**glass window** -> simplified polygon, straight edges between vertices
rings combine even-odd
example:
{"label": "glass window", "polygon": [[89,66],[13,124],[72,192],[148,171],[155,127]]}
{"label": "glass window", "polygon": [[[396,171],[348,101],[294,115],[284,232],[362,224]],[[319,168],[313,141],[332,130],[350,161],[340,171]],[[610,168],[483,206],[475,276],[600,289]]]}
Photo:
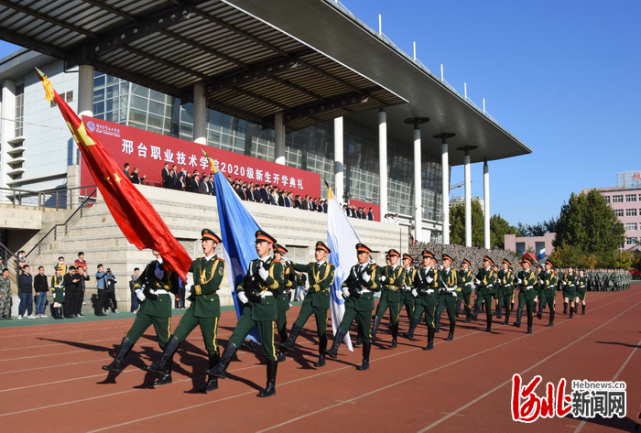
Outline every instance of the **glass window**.
{"label": "glass window", "polygon": [[626,244],[629,245],[633,245],[637,244],[638,237],[629,237],[627,238],[626,239]]}
{"label": "glass window", "polygon": [[626,202],[636,202],[637,200],[637,195],[635,194],[626,194]]}
{"label": "glass window", "polygon": [[626,223],[625,225],[625,229],[628,230],[637,230],[637,223]]}
{"label": "glass window", "polygon": [[614,195],[612,196],[613,200],[613,203],[619,203],[623,202],[623,195]]}
{"label": "glass window", "polygon": [[623,209],[615,209],[614,212],[615,210],[615,215],[618,217],[623,217],[624,212]]}
{"label": "glass window", "polygon": [[627,217],[633,216],[637,216],[637,210],[636,208],[634,209],[626,209],[626,213],[625,213]]}
{"label": "glass window", "polygon": [[604,196],[608,204],[609,203],[611,202],[611,197],[608,195],[609,196]]}
{"label": "glass window", "polygon": [[24,85],[17,85],[15,88],[15,97],[16,95],[15,104],[15,136],[23,136],[23,123],[22,123],[24,115]]}

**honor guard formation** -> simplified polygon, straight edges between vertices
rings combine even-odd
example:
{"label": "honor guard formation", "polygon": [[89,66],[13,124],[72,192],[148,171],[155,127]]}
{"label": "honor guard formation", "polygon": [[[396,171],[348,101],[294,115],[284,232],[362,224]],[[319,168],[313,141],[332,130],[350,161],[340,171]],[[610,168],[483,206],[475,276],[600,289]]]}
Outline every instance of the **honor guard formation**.
{"label": "honor guard formation", "polygon": [[[257,329],[267,366],[267,382],[258,397],[268,397],[275,394],[278,363],[286,360],[286,353],[294,350],[297,338],[310,317],[314,316],[318,341],[318,361],[313,365],[318,368],[326,366],[326,356],[336,358],[353,322],[358,328],[355,347],[362,346],[362,361],[357,370],[369,370],[372,342],[376,337],[382,318],[389,312],[389,326],[392,336],[391,348],[397,348],[400,314],[404,310],[409,320],[409,329],[402,333],[403,338],[414,340],[416,327],[424,320],[428,331],[425,350],[434,350],[434,334],[439,332],[443,313],[446,312],[449,323],[447,341],[453,341],[461,304],[464,308],[464,323],[469,323],[484,312],[487,332],[492,332],[493,318],[502,319],[506,326],[516,306],[516,320],[513,325],[520,328],[525,310],[527,333],[531,335],[534,318],[542,320],[544,308],[549,309],[549,327],[554,326],[557,291],[562,291],[565,315],[586,314],[586,291],[624,290],[630,287],[631,278],[628,272],[613,270],[554,269],[552,260],[546,260],[543,267],[530,258],[524,257],[516,270],[506,257],[498,264],[488,255],[483,256],[481,268],[473,269],[471,260],[443,252],[440,258],[426,248],[420,252],[420,260],[391,248],[386,254],[387,266],[378,266],[372,258],[370,248],[359,242],[355,247],[355,264],[342,284],[340,295],[344,300],[345,310],[332,344],[328,350],[327,320],[335,268],[327,261],[331,251],[323,241],[316,242],[314,263],[297,263],[287,260],[287,249],[262,229],[255,233],[255,247],[258,258],[251,262],[236,293],[243,310],[235,328],[221,355],[217,335],[221,309],[218,293],[225,279],[225,261],[216,256],[215,249],[222,239],[210,229],[201,232],[203,257],[192,262],[190,269],[195,282],[187,288],[190,305],[171,336],[171,293],[177,293],[179,286],[177,274],[165,266],[159,252],[152,251],[156,259],[149,263],[133,286],[141,307],[131,328],[124,338],[113,362],[101,368],[118,374],[123,370],[125,358],[141,335],[153,324],[162,353],[158,360],[144,369],[158,374],[155,385],[171,384],[173,356],[180,345],[198,325],[201,330],[209,358],[208,378],[199,390],[204,393],[218,389],[218,379],[223,379],[235,353],[253,329]],[[287,317],[291,289],[302,273],[308,274],[310,284],[297,318],[288,336]],[[64,282],[59,269],[51,280],[55,314],[59,314],[64,300]],[[375,312],[375,297],[381,297]],[[279,338],[278,351],[275,339],[277,333]]]}

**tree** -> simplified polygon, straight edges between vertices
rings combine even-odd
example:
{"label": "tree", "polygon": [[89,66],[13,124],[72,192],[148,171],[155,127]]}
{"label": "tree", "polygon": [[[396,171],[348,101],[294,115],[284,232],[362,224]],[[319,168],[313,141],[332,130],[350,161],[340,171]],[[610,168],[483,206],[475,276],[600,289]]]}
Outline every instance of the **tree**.
{"label": "tree", "polygon": [[601,262],[609,259],[619,248],[625,239],[625,230],[623,225],[618,219],[613,210],[598,190],[592,190],[586,194],[576,195],[572,193],[569,202],[563,204],[559,218],[556,225],[556,237],[553,244],[557,249],[564,245],[568,245],[575,248],[584,255],[595,254]]}
{"label": "tree", "polygon": [[504,245],[505,234],[515,234],[520,237],[516,227],[510,225],[506,220],[502,218],[500,214],[496,214],[491,217],[490,221],[491,243],[491,248],[500,247],[498,248],[504,249],[505,243]]}
{"label": "tree", "polygon": [[[452,244],[465,245],[465,204],[458,204],[451,207],[450,212],[450,240]],[[473,199],[472,204],[472,246],[484,246],[484,222],[483,211],[479,202]]]}

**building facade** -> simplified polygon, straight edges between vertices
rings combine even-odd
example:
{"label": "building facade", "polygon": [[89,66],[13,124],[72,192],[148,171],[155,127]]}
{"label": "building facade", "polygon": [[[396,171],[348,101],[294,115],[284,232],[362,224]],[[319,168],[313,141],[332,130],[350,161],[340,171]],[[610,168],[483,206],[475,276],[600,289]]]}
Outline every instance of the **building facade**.
{"label": "building facade", "polygon": [[554,252],[553,242],[555,238],[555,233],[547,233],[543,236],[523,237],[518,237],[513,234],[504,235],[505,250],[513,251],[521,255],[527,252],[532,252],[539,261],[550,255]]}

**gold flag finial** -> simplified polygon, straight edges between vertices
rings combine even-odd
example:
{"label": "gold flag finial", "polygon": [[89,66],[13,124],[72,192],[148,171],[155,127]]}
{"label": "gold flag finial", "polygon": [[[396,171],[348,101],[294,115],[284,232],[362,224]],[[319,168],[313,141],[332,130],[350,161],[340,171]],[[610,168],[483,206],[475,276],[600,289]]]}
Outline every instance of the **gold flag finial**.
{"label": "gold flag finial", "polygon": [[327,187],[328,191],[328,200],[330,200],[334,198],[332,190],[327,181],[324,181]]}
{"label": "gold flag finial", "polygon": [[215,165],[213,161],[208,155],[204,149],[201,149],[201,150],[204,154],[208,160],[212,168],[212,171],[214,174],[218,172],[218,170]]}
{"label": "gold flag finial", "polygon": [[54,91],[52,86],[46,75],[41,71],[37,68],[35,68],[38,76],[41,80],[43,83],[44,88],[46,93],[46,99],[51,103],[54,99]]}

